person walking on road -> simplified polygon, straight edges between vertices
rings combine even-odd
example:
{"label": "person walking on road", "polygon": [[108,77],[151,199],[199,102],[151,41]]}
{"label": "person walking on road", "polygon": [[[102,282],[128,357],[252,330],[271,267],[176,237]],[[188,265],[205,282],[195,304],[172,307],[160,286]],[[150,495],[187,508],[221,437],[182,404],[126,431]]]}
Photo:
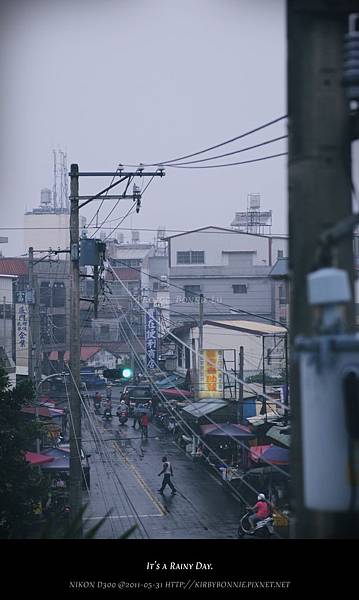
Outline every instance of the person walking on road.
{"label": "person walking on road", "polygon": [[176,490],[171,480],[171,475],[173,478],[173,471],[171,463],[167,460],[167,457],[163,457],[162,460],[163,465],[162,470],[158,475],[159,476],[164,475],[161,487],[158,491],[159,493],[163,494],[163,493],[166,486],[168,484],[172,491],[172,495],[176,494]]}
{"label": "person walking on road", "polygon": [[142,413],[141,417],[140,417],[141,437],[141,439],[146,438],[144,439],[148,439],[148,425],[149,421],[148,416],[146,413]]}

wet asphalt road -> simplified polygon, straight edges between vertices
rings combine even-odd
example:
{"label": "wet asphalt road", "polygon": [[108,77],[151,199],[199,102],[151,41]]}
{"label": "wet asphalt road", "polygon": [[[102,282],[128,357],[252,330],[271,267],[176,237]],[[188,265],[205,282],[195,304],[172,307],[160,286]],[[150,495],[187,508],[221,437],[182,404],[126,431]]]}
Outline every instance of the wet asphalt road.
{"label": "wet asphalt road", "polygon": [[[198,462],[194,462],[175,443],[170,433],[150,421],[148,440],[141,441],[140,432],[132,428],[132,418],[123,426],[119,426],[118,419],[115,415],[111,423],[104,423],[102,417],[94,414],[93,407],[89,406],[90,416],[83,416],[83,446],[86,453],[91,454],[89,460],[91,467],[91,483],[89,492],[84,491],[84,502],[89,503],[85,515],[88,520],[85,529],[98,523],[105,514],[111,512],[97,533],[95,538],[116,539],[137,522],[137,529],[131,534],[131,539],[235,539],[240,509],[238,501],[220,482]],[[178,493],[172,497],[168,486],[163,497],[158,492],[163,478],[156,476],[162,469],[162,456],[166,456],[171,461],[174,471],[173,481]],[[114,387],[112,400],[114,416],[119,402],[119,392]]]}

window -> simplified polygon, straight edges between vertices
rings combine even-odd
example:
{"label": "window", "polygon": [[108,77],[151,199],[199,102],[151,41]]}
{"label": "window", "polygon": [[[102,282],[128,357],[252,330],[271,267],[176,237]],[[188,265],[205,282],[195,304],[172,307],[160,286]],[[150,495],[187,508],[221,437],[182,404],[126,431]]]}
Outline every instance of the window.
{"label": "window", "polygon": [[100,328],[100,335],[102,339],[108,339],[110,334],[110,327],[107,323],[106,325],[101,325]]}
{"label": "window", "polygon": [[177,251],[177,264],[190,264],[190,252],[179,251],[178,253]]}
{"label": "window", "polygon": [[287,296],[286,289],[284,286],[280,286],[279,289],[279,304],[284,305],[282,304],[287,304]]}
{"label": "window", "polygon": [[53,285],[53,307],[63,307],[65,306],[66,294],[65,286],[63,282],[55,282]]}
{"label": "window", "polygon": [[204,264],[205,260],[204,255],[204,251],[178,251],[177,254],[177,264]]}
{"label": "window", "polygon": [[40,285],[40,304],[50,307],[51,305],[51,291],[50,282],[46,281],[42,281]]}
{"label": "window", "polygon": [[154,281],[153,284],[153,291],[155,292],[159,290],[159,283],[158,281]]}
{"label": "window", "polygon": [[191,251],[191,264],[204,264],[204,251]]}
{"label": "window", "polygon": [[186,285],[185,287],[184,285],[185,295],[185,300],[190,301],[199,301],[199,294],[201,293],[201,289],[200,285]]}
{"label": "window", "polygon": [[236,294],[247,293],[247,285],[245,284],[234,284],[236,285],[232,285],[233,293]]}

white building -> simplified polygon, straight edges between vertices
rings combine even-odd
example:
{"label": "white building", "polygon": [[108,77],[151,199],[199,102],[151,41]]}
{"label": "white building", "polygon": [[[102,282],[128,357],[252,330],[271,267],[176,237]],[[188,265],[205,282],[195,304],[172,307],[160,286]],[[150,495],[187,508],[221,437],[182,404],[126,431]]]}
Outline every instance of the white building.
{"label": "white building", "polygon": [[232,314],[230,307],[236,310],[253,313],[254,317],[272,317],[274,309],[272,283],[268,276],[272,266],[278,258],[288,255],[288,239],[284,237],[247,233],[227,228],[209,226],[168,237],[171,319],[180,320],[176,312],[192,318],[199,318],[199,295],[204,294],[204,315],[208,317],[227,318]]}
{"label": "white building", "polygon": [[[28,252],[29,246],[35,249],[47,251],[50,247],[53,249],[69,249],[70,243],[69,225],[70,221],[70,216],[66,211],[58,212],[38,208],[24,214],[24,252]],[[86,218],[80,215],[80,232],[86,224]]]}

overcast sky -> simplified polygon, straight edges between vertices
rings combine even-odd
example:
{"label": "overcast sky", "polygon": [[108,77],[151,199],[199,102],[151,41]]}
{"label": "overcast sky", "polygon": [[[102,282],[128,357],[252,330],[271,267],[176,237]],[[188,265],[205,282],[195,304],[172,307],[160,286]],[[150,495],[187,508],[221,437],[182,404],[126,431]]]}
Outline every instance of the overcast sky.
{"label": "overcast sky", "polygon": [[[2,94],[0,117],[2,129],[0,194],[1,200],[1,226],[23,227],[23,212],[39,205],[41,188],[53,186],[52,149],[67,150],[68,163],[77,162],[82,170],[112,170],[120,163],[158,162],[194,152],[240,134],[286,113],[286,37],[284,0],[13,0],[2,5],[0,22]],[[247,193],[260,192],[264,209],[273,209],[273,233],[285,233],[287,224],[286,156],[262,162],[220,169],[194,170],[166,169],[166,178],[154,180],[144,196],[141,212],[123,223],[123,227],[185,229],[211,225],[229,226],[236,211],[247,209]],[[287,133],[283,122],[218,150],[221,154]],[[248,159],[286,151],[286,142],[281,142],[231,157],[231,161]],[[9,244],[1,247],[6,255],[23,253],[22,231],[1,231],[0,235],[9,235]],[[96,193],[108,180],[85,179],[80,182],[82,193]],[[111,219],[125,213],[132,201],[127,201],[111,215]],[[84,214],[90,218],[98,205],[93,202]],[[108,201],[100,216],[104,219],[112,204]],[[141,240],[151,239],[154,234],[141,233]]]}

